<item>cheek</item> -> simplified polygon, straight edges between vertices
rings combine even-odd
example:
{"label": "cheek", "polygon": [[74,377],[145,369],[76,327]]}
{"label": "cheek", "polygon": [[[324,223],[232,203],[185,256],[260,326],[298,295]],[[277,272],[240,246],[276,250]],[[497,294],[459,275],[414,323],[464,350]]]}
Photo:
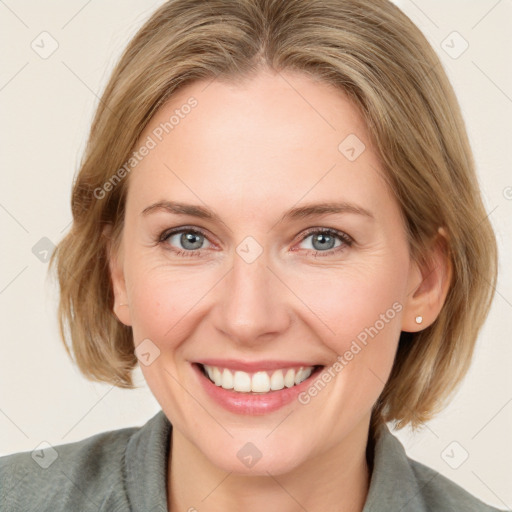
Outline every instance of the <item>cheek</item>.
{"label": "cheek", "polygon": [[188,269],[181,269],[160,263],[156,263],[147,258],[147,263],[130,265],[127,272],[130,276],[131,316],[135,344],[146,338],[165,342],[169,346],[178,345],[185,336],[191,320],[201,304],[201,298],[205,296],[215,283],[214,274],[210,272],[192,271]]}
{"label": "cheek", "polygon": [[[372,360],[385,365],[392,362],[401,329],[401,316],[407,279],[406,260],[397,258],[372,262],[367,265],[351,268],[339,269],[328,274],[318,274],[314,280],[309,276],[304,277],[299,281],[296,289],[298,296],[308,298],[305,301],[322,333],[322,342],[337,354],[342,355],[349,350],[358,354],[356,359],[368,361]],[[359,354],[357,344],[363,349]],[[349,353],[346,358],[352,358]]]}
{"label": "cheek", "polygon": [[[309,280],[302,280],[302,292],[308,299],[307,304],[316,316],[315,324],[322,333],[322,343],[332,351],[332,358],[320,378],[324,383],[314,381],[300,398],[300,404],[312,404],[316,417],[321,418],[325,415],[335,417],[340,426],[356,422],[369,412],[383,389],[392,368],[401,331],[401,320],[406,279],[403,275],[404,263],[392,262],[387,265],[381,263],[341,272],[334,278],[316,280],[314,287]],[[328,393],[332,400],[316,399],[325,387],[329,389]]]}

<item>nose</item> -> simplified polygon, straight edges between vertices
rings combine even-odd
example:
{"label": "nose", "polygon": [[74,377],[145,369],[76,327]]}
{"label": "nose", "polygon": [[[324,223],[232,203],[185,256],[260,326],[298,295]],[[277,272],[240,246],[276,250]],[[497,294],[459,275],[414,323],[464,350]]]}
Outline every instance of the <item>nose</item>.
{"label": "nose", "polygon": [[217,305],[216,326],[224,335],[229,337],[233,342],[242,345],[256,345],[274,338],[284,333],[291,323],[291,305],[289,301],[291,293],[277,276],[275,271],[269,267],[269,261],[264,251],[255,261],[249,262],[237,254],[234,255],[232,268],[223,281],[218,298]]}

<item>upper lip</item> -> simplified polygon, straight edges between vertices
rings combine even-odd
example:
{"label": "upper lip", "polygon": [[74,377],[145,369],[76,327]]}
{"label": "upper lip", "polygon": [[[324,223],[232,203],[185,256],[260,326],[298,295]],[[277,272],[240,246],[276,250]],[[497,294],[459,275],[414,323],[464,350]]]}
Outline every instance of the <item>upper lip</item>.
{"label": "upper lip", "polygon": [[259,370],[272,370],[286,368],[320,366],[310,362],[301,361],[279,360],[244,361],[232,359],[223,359],[210,358],[194,361],[197,363],[204,365],[212,366],[248,372],[253,372]]}

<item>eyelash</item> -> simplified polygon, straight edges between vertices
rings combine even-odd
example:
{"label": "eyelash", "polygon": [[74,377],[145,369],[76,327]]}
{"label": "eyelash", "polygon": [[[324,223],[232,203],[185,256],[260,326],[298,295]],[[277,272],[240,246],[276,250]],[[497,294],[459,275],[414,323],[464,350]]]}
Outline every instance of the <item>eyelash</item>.
{"label": "eyelash", "polygon": [[[313,253],[314,257],[321,256],[319,257],[330,256],[343,250],[347,247],[351,247],[354,241],[350,236],[343,232],[330,228],[309,228],[302,236],[298,243],[302,242],[312,234],[321,233],[335,236],[341,240],[343,244],[327,251],[323,251],[309,250]],[[181,233],[191,233],[203,236],[208,238],[204,232],[195,228],[180,227],[162,232],[158,237],[157,242],[164,245],[167,240],[173,235]],[[204,257],[201,250],[180,250],[168,246],[164,248],[173,252],[180,257]]]}

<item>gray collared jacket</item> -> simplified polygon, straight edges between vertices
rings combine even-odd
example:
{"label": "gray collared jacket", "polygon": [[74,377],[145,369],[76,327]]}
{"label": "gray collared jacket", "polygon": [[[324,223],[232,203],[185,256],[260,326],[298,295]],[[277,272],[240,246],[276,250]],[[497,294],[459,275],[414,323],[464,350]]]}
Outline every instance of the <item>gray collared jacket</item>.
{"label": "gray collared jacket", "polygon": [[[157,414],[141,427],[132,427],[100,433],[80,441],[46,448],[32,452],[22,452],[0,457],[0,512],[57,511],[167,512],[166,482],[167,466],[172,426],[161,409]],[[401,442],[383,425],[375,447],[373,468],[368,495],[363,512],[456,512],[489,512],[499,510],[485,504],[456,484],[430,468],[407,457]]]}

